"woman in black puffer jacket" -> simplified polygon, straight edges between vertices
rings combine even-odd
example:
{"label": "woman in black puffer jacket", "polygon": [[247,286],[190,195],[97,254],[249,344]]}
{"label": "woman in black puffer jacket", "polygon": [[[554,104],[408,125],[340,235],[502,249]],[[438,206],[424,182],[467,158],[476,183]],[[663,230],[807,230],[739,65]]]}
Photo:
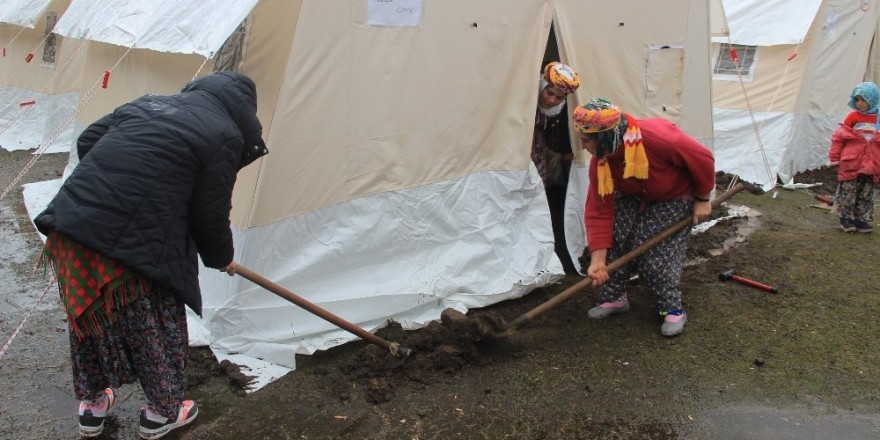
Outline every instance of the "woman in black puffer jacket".
{"label": "woman in black puffer jacket", "polygon": [[81,401],[79,413],[81,435],[96,436],[102,432],[104,419],[115,402],[112,388],[139,381],[148,400],[141,412],[140,433],[143,438],[158,438],[191,421],[199,412],[194,402],[183,400],[188,339],[184,304],[201,314],[201,298],[198,281],[198,256],[206,266],[235,274],[230,223],[231,197],[238,170],[267,153],[257,112],[256,87],[247,76],[223,71],[192,81],[180,93],[170,96],[146,95],[120,107],[89,126],[77,140],[80,162],[45,210],[35,220],[38,229],[48,237],[44,255],[54,268],[68,316],[75,394]]}

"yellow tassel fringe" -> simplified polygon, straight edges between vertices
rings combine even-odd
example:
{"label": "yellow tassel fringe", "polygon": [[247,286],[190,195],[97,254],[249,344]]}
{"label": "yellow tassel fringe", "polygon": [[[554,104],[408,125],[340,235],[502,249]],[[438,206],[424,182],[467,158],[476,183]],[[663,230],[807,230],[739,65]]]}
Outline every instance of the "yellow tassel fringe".
{"label": "yellow tassel fringe", "polygon": [[598,194],[601,196],[607,195],[612,193],[614,189],[613,179],[611,173],[610,166],[606,160],[601,160],[597,165]]}
{"label": "yellow tassel fringe", "polygon": [[645,152],[640,130],[638,126],[634,124],[628,127],[624,135],[624,146],[625,164],[623,176],[625,178],[634,177],[640,179],[647,179],[649,166],[648,160]]}

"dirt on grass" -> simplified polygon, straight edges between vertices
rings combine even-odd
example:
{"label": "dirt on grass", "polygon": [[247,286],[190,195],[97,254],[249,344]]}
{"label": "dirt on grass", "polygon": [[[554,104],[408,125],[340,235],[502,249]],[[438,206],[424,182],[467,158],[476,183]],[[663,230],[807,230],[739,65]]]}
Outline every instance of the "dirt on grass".
{"label": "dirt on grass", "polygon": [[[684,306],[690,318],[683,335],[666,339],[659,334],[660,320],[638,277],[630,285],[631,312],[599,321],[586,319],[586,312],[597,300],[589,288],[510,332],[486,331],[500,328],[583,280],[575,274],[519,298],[463,314],[448,310],[441,319],[420,330],[405,331],[393,322],[376,334],[413,350],[409,357],[397,358],[378,346],[360,340],[297,359],[297,369],[256,392],[246,392],[250,380],[235,364],[217,362],[208,348],[192,348],[189,356],[188,395],[200,403],[200,416],[192,425],[165,438],[180,439],[740,439],[880,438],[880,352],[877,291],[880,286],[878,234],[841,233],[834,213],[815,195],[834,195],[835,169],[823,168],[796,176],[796,182],[822,184],[805,190],[774,190],[760,196],[741,191],[713,215],[718,224],[692,237],[682,283]],[[74,401],[68,397],[69,415],[58,415],[49,426],[25,428],[15,422],[13,399],[3,396],[0,405],[0,438],[70,438],[75,432]],[[0,379],[26,380],[30,340],[40,339],[40,329],[0,361]],[[103,438],[132,438],[137,419],[121,414],[110,418]],[[38,373],[60,382],[59,391],[70,390],[69,370],[62,362]],[[779,289],[771,293],[719,277],[729,270]],[[3,336],[11,334],[23,313],[9,313],[0,323]],[[12,397],[31,399],[30,408],[48,405],[9,386]],[[42,313],[47,323],[63,314],[55,303]],[[43,348],[66,355],[63,337]],[[723,191],[732,176],[718,174],[719,190]],[[741,215],[727,220],[727,207],[739,207]],[[138,401],[138,389],[126,394],[128,403]]]}

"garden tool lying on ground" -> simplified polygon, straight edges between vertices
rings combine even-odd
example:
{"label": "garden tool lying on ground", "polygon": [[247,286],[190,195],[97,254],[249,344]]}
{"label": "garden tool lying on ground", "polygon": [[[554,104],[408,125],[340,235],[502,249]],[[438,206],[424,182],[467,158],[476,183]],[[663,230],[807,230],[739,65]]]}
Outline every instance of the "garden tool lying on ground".
{"label": "garden tool lying on ground", "polygon": [[833,206],[835,200],[835,196],[821,195],[814,195],[815,199],[828,205],[829,206]]}
{"label": "garden tool lying on ground", "polygon": [[396,343],[387,341],[349,322],[338,316],[333,314],[317,305],[310,302],[247,268],[239,264],[236,269],[236,274],[240,275],[246,279],[310,312],[342,329],[347,331],[369,342],[387,350],[396,357],[405,358],[411,354],[411,349],[402,347]]}
{"label": "garden tool lying on ground", "polygon": [[726,281],[733,280],[746,285],[752,287],[772,293],[777,293],[778,291],[776,288],[742,277],[736,274],[733,269],[731,269],[724,272],[719,275],[719,279],[722,281]]}
{"label": "garden tool lying on ground", "polygon": [[[593,281],[592,277],[588,276],[562,292],[510,322],[504,328],[506,334],[522,326],[536,317],[553,308],[591,285]],[[607,265],[607,272],[612,272],[621,268],[659,243],[692,223],[694,218],[690,214],[678,222]],[[760,194],[764,192],[756,185],[744,182],[740,182],[710,202],[713,208],[726,201],[744,188],[754,194]]]}

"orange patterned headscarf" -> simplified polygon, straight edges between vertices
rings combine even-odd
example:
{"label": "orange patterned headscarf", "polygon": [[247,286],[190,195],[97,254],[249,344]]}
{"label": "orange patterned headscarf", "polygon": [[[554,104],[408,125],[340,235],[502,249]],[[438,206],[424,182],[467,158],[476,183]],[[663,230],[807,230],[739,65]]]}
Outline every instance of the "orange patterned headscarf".
{"label": "orange patterned headscarf", "polygon": [[548,84],[563,93],[568,94],[576,90],[579,86],[579,75],[569,66],[556,61],[546,64],[544,71],[544,78]]}
{"label": "orange patterned headscarf", "polygon": [[623,112],[616,106],[609,101],[601,98],[594,98],[585,105],[576,107],[573,115],[575,132],[587,134],[603,132],[614,129],[619,126],[622,119]]}
{"label": "orange patterned headscarf", "polygon": [[602,149],[597,151],[597,164],[598,192],[600,196],[613,193],[613,181],[607,159],[611,155],[617,151],[621,143],[624,145],[624,178],[633,177],[639,179],[647,179],[649,166],[642,139],[640,128],[636,120],[623,112],[611,102],[602,98],[594,98],[585,105],[576,107],[573,116],[574,130],[581,134],[600,134],[600,143],[610,145],[602,145]]}

